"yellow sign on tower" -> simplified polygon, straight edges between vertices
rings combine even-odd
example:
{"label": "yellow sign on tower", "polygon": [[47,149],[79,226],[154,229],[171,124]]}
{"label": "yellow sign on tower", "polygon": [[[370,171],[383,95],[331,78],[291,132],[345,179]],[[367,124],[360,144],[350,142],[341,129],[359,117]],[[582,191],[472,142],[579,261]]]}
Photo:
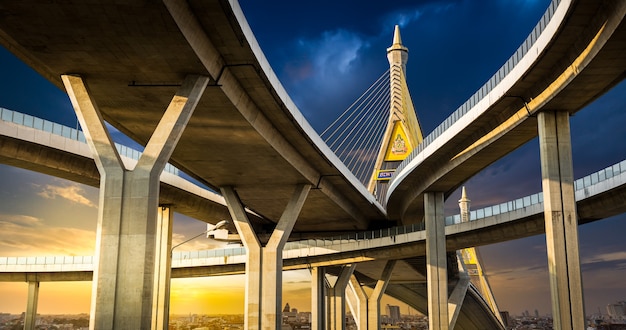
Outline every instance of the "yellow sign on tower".
{"label": "yellow sign on tower", "polygon": [[412,152],[413,148],[410,141],[407,137],[406,130],[404,126],[401,121],[395,121],[394,126],[391,137],[388,144],[385,156],[384,161],[402,161]]}

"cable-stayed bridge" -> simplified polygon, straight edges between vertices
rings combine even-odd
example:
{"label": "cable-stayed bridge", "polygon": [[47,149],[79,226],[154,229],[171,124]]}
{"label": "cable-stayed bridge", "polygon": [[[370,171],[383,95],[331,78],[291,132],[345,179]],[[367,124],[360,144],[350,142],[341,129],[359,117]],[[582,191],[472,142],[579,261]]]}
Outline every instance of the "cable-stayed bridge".
{"label": "cable-stayed bridge", "polygon": [[[292,239],[311,237],[307,240],[290,242],[284,252],[285,270],[307,267],[326,267],[328,272],[335,272],[338,265],[359,263],[358,280],[366,282],[379,276],[377,270],[389,255],[408,258],[395,267],[395,272],[389,283],[390,288],[385,291],[426,314],[423,269],[424,231],[423,226],[412,225],[406,228],[402,227],[321,239],[317,236],[303,235],[292,235]],[[0,146],[3,162],[98,187],[98,177],[92,157],[88,151],[83,133],[78,130],[7,109],[0,108]],[[79,281],[92,280],[94,256],[84,257],[58,257],[6,258],[0,281],[25,281],[32,283],[51,281]],[[183,214],[205,220],[219,219],[225,216],[226,204],[222,197],[181,177],[178,169],[168,164],[161,175],[161,204],[177,205],[177,210]],[[186,254],[172,253],[173,278],[235,274],[243,273],[246,256],[245,249],[240,247],[221,251],[199,251],[196,256],[205,258],[188,258]],[[497,319],[488,317],[469,322],[468,317],[476,318],[477,313],[491,314],[477,291],[471,287],[470,296],[459,317],[462,323],[472,322],[475,327],[492,327]],[[127,167],[135,166],[142,153],[116,143],[116,148]],[[406,296],[408,283],[417,283],[413,295]],[[222,260],[217,265],[204,262],[209,255],[214,255],[213,260]],[[401,255],[398,250],[403,241],[405,246]],[[454,216],[445,220],[454,224]],[[400,240],[397,235],[409,235]],[[346,242],[351,243],[349,247],[344,246]],[[250,213],[251,218],[257,215]],[[384,251],[385,246],[390,252]]]}
{"label": "cable-stayed bridge", "polygon": [[[427,252],[428,299],[431,328],[446,329],[453,325],[459,308],[445,308],[458,301],[467,285],[460,285],[447,254],[442,207],[445,195],[484,167],[539,134],[545,171],[544,206],[550,253],[566,253],[555,257],[553,307],[557,328],[579,328],[583,317],[576,228],[559,216],[576,217],[567,118],[620,81],[624,71],[624,2],[553,1],[541,21],[511,60],[459,110],[419,145],[411,119],[398,112],[398,120],[389,121],[385,134],[405,133],[379,150],[376,173],[397,172],[389,182],[367,190],[310,127],[274,77],[237,3],[201,2],[169,1],[110,9],[106,3],[32,5],[28,1],[6,4],[5,10],[21,13],[0,22],[0,42],[50,81],[68,92],[103,180],[100,184],[102,220],[94,272],[92,326],[98,328],[162,328],[166,321],[171,235],[171,209],[159,207],[159,176],[167,161],[206,185],[220,191],[247,251],[246,328],[278,327],[280,311],[280,276],[283,263],[280,253],[291,235],[329,236],[333,233],[392,227],[398,224],[425,223]],[[110,141],[103,119],[146,147],[133,169],[127,167]],[[312,307],[318,316],[327,297],[338,307],[343,299],[340,286],[329,297],[316,296]],[[314,268],[314,287],[320,295],[323,290],[324,269]],[[391,106],[403,104],[401,89],[391,89]],[[383,289],[396,262],[389,262],[379,280]],[[393,43],[391,55],[403,60],[402,44]],[[331,311],[334,327],[341,327],[341,309]],[[347,284],[354,266],[341,271],[342,285]],[[413,147],[408,161],[390,156],[409,152],[408,143]],[[135,25],[158,21],[154,30]],[[395,65],[389,77],[396,77],[403,65]],[[324,318],[315,318],[313,327],[323,327]],[[105,35],[100,27],[109,26]],[[104,11],[112,15],[94,15]],[[128,255],[116,252],[132,250]],[[129,43],[145,47],[128,47]],[[390,189],[383,194],[382,185]]]}
{"label": "cable-stayed bridge", "polygon": [[[378,274],[371,267],[376,267],[391,254],[396,258],[412,258],[425,256],[425,236],[424,226],[410,225],[329,238],[294,241],[286,244],[283,254],[284,270],[305,269],[315,266],[334,266],[380,260],[373,265],[359,270],[361,278],[374,278]],[[470,223],[460,223],[460,215],[446,217],[449,250],[459,250],[464,248],[495,243],[543,233],[543,198],[541,192],[504,203],[472,211]],[[626,205],[617,201],[626,199],[626,160],[576,180],[576,194],[581,224],[593,221],[625,212]],[[0,257],[0,281],[28,282],[35,277],[39,281],[91,281],[93,276],[93,256],[43,256],[39,257]],[[172,256],[172,278],[195,277],[240,274],[245,272],[246,253],[245,248],[237,246],[201,251],[174,252]],[[388,293],[423,313],[427,313],[424,285],[426,280],[421,273],[413,273],[411,279],[396,277],[389,282]],[[472,287],[471,298],[481,302],[481,293]],[[470,309],[461,311],[461,319],[469,317]],[[600,207],[607,204],[619,206],[612,209]],[[406,299],[406,292],[413,292],[413,299]]]}
{"label": "cable-stayed bridge", "polygon": [[[409,225],[332,237],[294,241],[286,244],[283,254],[285,270],[303,269],[316,265],[340,265],[351,263],[349,253],[363,251],[363,259],[380,259],[385,252],[380,250],[385,247],[393,249],[396,245],[413,244],[414,251],[404,249],[405,257],[425,255],[424,242],[425,238],[423,225]],[[471,211],[471,223],[461,222],[459,214],[446,217],[446,224],[450,250],[458,250],[469,247],[481,246],[525,237],[543,233],[543,197],[541,192],[503,203]],[[576,199],[581,216],[579,221],[581,225],[613,216],[624,212],[626,205],[613,202],[624,199],[626,195],[626,160],[576,180]],[[237,244],[233,246],[200,251],[173,252],[173,268],[188,268],[181,271],[174,270],[173,277],[238,274],[244,272],[246,249]],[[6,273],[40,273],[82,271],[93,271],[93,256],[34,256],[32,257],[0,257],[0,281],[15,280],[24,281],[26,275],[15,276]],[[603,208],[598,206],[607,204],[615,205],[615,208]],[[200,268],[203,266],[215,266],[215,269]],[[340,258],[334,257],[333,254],[345,254]],[[44,281],[54,280],[52,275]],[[90,275],[82,280],[92,280]],[[60,273],[58,281],[64,277]]]}

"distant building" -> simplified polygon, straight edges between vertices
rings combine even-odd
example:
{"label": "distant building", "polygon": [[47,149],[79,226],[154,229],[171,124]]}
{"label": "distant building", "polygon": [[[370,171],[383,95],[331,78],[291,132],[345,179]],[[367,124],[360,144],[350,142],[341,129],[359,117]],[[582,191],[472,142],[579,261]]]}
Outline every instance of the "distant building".
{"label": "distant building", "polygon": [[301,312],[297,313],[298,322],[303,323],[311,323],[311,312]]}
{"label": "distant building", "polygon": [[401,320],[400,311],[400,307],[398,306],[391,305],[387,305],[387,309],[389,317],[389,323],[394,324],[400,321]]}
{"label": "distant building", "polygon": [[614,318],[618,318],[626,316],[626,301],[621,301],[614,304],[608,304],[607,307],[607,311],[609,315],[610,316]]}
{"label": "distant building", "polygon": [[288,303],[287,303],[284,308],[282,312],[282,322],[283,324],[294,323],[298,322],[298,311],[296,308],[290,309],[290,307]]}

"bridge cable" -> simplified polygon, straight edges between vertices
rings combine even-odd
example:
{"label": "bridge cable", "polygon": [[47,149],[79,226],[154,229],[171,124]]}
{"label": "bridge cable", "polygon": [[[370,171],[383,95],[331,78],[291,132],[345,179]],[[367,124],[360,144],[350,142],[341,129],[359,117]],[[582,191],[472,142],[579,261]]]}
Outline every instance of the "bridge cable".
{"label": "bridge cable", "polygon": [[390,110],[390,70],[387,70],[333,122],[320,134],[322,138],[337,156],[355,176],[361,182],[366,185],[370,178],[386,126]]}

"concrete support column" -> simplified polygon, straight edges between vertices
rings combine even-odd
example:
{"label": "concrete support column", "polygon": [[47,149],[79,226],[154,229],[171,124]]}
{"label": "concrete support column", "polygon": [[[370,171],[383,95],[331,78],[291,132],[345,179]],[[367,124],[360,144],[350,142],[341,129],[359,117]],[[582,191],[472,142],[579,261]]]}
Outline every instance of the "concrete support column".
{"label": "concrete support column", "polygon": [[444,203],[444,197],[442,192],[425,192],[424,197],[426,240],[427,275],[428,289],[428,307],[429,329],[447,330],[449,328],[448,305],[447,266],[445,232]]}
{"label": "concrete support column", "polygon": [[38,297],[40,282],[36,281],[28,281],[28,294],[27,307],[24,320],[24,330],[35,330],[37,311]]}
{"label": "concrete support column", "polygon": [[[464,269],[459,271],[459,279],[449,297],[448,302],[448,310],[449,318],[448,323],[450,328],[454,329],[464,300],[466,296],[468,288],[470,284],[470,278],[466,270]],[[459,263],[462,264],[461,256],[457,251]]]}
{"label": "concrete support column", "polygon": [[322,330],[326,329],[328,325],[326,321],[327,311],[327,307],[326,300],[328,287],[327,287],[324,267],[313,267],[311,270],[311,296],[312,300],[311,305],[311,330]]}
{"label": "concrete support column", "polygon": [[352,275],[346,289],[346,301],[356,324],[357,324],[357,329],[362,330],[367,329],[367,294],[359,282],[356,276]]}
{"label": "concrete support column", "polygon": [[228,205],[229,211],[247,251],[246,272],[246,282],[245,329],[280,329],[282,321],[281,317],[282,293],[282,254],[283,248],[294,226],[311,186],[307,184],[297,186],[266,246],[262,246],[248,219],[242,203],[232,187],[224,187],[220,189]]}
{"label": "concrete support column", "polygon": [[104,124],[101,114],[81,77],[72,75],[63,75],[62,79],[74,108],[100,173],[100,193],[93,280],[90,327],[94,329],[147,329],[153,325],[153,313],[155,293],[155,268],[157,253],[157,241],[163,237],[157,237],[157,215],[159,196],[159,178],[208,82],[208,77],[192,76],[187,77],[165,111],[143,153],[133,170],[126,169]]}
{"label": "concrete support column", "polygon": [[380,323],[381,307],[380,305],[381,299],[389,283],[393,270],[397,261],[395,260],[388,260],[382,273],[380,278],[377,282],[375,287],[368,299],[368,311],[367,315],[368,325],[367,330],[376,330],[380,329]]}
{"label": "concrete support column", "polygon": [[154,292],[156,296],[154,300],[153,309],[153,324],[152,329],[168,329],[169,319],[170,294],[171,274],[171,260],[172,238],[173,210],[171,207],[162,205],[158,207],[157,218],[157,231],[156,235],[157,239],[156,243],[155,274]]}
{"label": "concrete support column", "polygon": [[569,122],[569,113],[564,111],[547,111],[538,113],[538,127],[541,159],[542,179],[548,262],[552,301],[552,310],[555,329],[585,329],[585,321],[578,241],[578,224],[573,184],[573,171]]}
{"label": "concrete support column", "polygon": [[343,266],[334,285],[330,290],[330,316],[329,314],[330,325],[329,329],[334,330],[342,330],[346,328],[346,296],[345,292],[348,284],[356,266],[354,263],[350,265]]}

